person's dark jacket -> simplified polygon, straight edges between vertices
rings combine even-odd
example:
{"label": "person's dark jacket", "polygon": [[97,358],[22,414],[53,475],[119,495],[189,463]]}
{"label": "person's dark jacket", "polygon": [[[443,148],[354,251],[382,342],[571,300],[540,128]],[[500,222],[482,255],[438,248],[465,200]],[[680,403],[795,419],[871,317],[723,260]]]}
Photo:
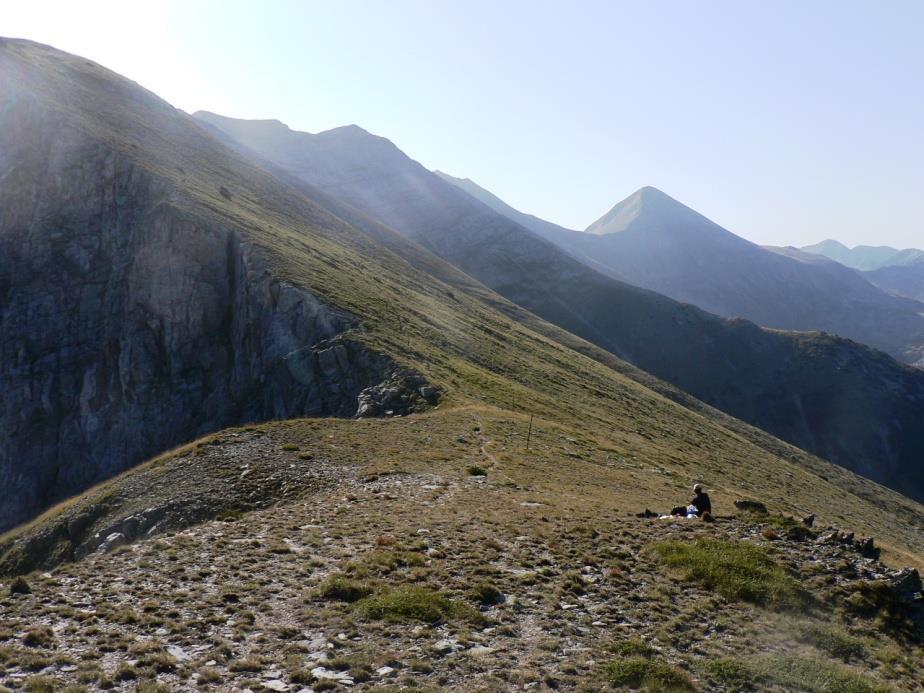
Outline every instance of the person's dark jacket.
{"label": "person's dark jacket", "polygon": [[691,505],[695,506],[697,510],[696,512],[697,516],[701,516],[708,511],[711,515],[711,502],[707,493],[703,492],[695,495],[691,502]]}

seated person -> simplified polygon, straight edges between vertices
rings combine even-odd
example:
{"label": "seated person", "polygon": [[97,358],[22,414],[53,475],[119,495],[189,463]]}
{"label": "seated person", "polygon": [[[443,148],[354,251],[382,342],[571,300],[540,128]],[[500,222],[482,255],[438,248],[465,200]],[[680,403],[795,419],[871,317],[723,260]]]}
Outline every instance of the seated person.
{"label": "seated person", "polygon": [[695,515],[700,517],[705,513],[711,513],[711,502],[709,496],[704,492],[701,484],[697,483],[693,488],[694,496],[690,503],[691,509],[695,509]]}

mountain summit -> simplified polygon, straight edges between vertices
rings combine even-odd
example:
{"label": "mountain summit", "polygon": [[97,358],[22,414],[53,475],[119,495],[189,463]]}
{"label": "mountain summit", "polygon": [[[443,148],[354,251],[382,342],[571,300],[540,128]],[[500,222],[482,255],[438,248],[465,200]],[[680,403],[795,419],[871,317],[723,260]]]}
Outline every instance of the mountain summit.
{"label": "mountain summit", "polygon": [[[545,223],[531,223],[530,228],[588,266],[617,279],[730,318],[743,317],[769,328],[804,331],[822,330],[865,343],[908,363],[924,365],[924,316],[917,301],[888,293],[851,269],[795,249],[774,249],[761,247],[737,235],[654,187],[643,187],[616,205],[584,232],[571,231]],[[506,212],[502,203],[490,206],[522,223],[522,214]],[[903,279],[908,295],[917,298],[914,279]]]}
{"label": "mountain summit", "polygon": [[682,225],[689,225],[691,221],[696,218],[702,223],[714,226],[709,220],[685,205],[658,189],[650,186],[644,186],[617,204],[602,217],[587,227],[586,233],[597,235],[606,235],[640,229],[646,230],[676,228]]}

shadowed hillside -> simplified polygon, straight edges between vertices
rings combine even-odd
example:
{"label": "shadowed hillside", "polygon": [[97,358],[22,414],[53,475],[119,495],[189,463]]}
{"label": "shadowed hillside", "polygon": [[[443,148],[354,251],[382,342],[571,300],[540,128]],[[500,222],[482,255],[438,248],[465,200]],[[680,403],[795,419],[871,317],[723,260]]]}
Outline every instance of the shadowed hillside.
{"label": "shadowed hillside", "polygon": [[818,262],[812,252],[760,247],[735,235],[653,187],[645,187],[628,197],[581,233],[539,220],[532,221],[472,182],[441,175],[493,208],[552,242],[586,264],[610,276],[694,305],[716,314],[731,317],[744,317],[766,327],[800,331],[825,330],[872,346],[911,364],[924,358],[924,318],[917,304],[862,275],[834,262]]}
{"label": "shadowed hillside", "polygon": [[[889,292],[924,302],[924,259],[911,263],[884,267],[866,272],[862,273],[870,282]],[[919,364],[924,368],[924,363]]]}
{"label": "shadowed hillside", "polygon": [[[693,307],[606,277],[412,161],[390,142],[352,126],[314,135],[292,131],[277,121],[243,121],[202,113],[196,116],[239,142],[249,155],[261,157],[328,194],[397,229],[522,307],[670,382],[702,400],[797,445],[917,497],[924,497],[918,451],[924,439],[924,374],[858,344],[816,333],[794,334],[763,330],[743,320],[724,320]],[[645,208],[653,198],[658,219],[671,219],[682,206],[654,190],[638,201]],[[712,224],[708,231],[717,237],[732,236]],[[634,219],[639,209],[627,207],[624,217]],[[779,256],[760,250],[774,260]]]}
{"label": "shadowed hillside", "polygon": [[[801,251],[806,254],[829,259],[861,271],[863,278],[883,290],[894,295],[917,300],[924,301],[924,251],[913,249],[900,250],[886,246],[857,246],[851,249],[834,240],[828,240],[815,245],[803,247]],[[924,366],[924,356],[919,365]]]}

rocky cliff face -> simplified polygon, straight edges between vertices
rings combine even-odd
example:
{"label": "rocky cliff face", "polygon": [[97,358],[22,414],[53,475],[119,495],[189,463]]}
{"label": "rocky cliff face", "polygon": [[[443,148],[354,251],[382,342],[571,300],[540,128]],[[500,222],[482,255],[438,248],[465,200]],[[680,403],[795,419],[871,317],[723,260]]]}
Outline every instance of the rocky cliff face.
{"label": "rocky cliff face", "polygon": [[34,109],[27,100],[7,100],[0,136],[0,393],[0,489],[0,531],[23,520],[51,501],[80,490],[162,450],[212,430],[247,421],[303,415],[353,415],[361,404],[370,413],[386,413],[375,400],[389,397],[388,412],[409,406],[413,397],[394,387],[373,387],[385,380],[401,379],[390,360],[343,337],[357,322],[349,315],[322,304],[312,293],[275,280],[253,246],[234,231],[177,209],[175,192],[128,160],[51,113]]}

